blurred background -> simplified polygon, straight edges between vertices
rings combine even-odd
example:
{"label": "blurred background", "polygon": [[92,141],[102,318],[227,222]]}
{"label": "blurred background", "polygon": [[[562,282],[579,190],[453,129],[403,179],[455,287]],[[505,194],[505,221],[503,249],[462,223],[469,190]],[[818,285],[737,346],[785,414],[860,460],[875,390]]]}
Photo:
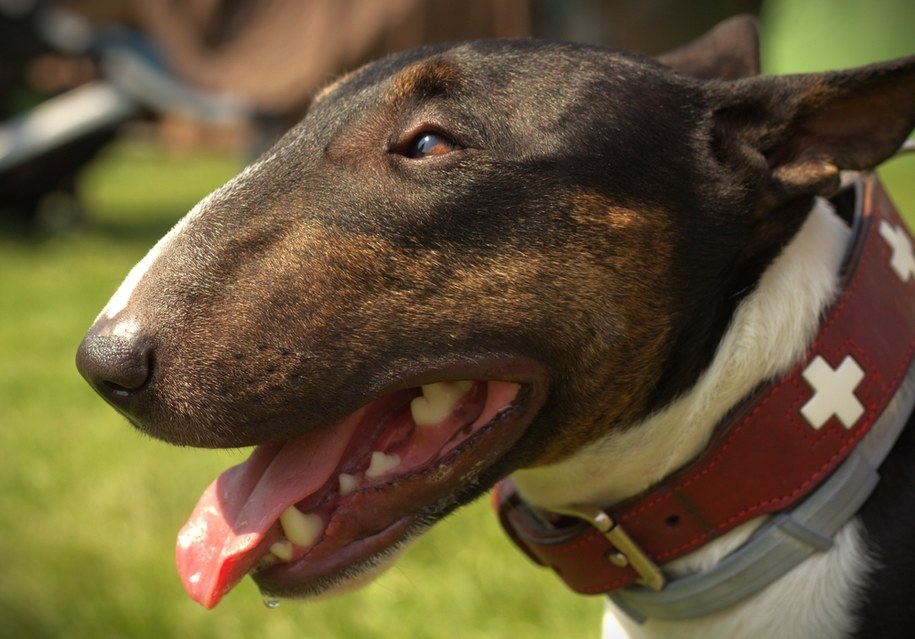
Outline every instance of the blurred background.
{"label": "blurred background", "polygon": [[[640,2],[571,0],[0,0],[0,564],[0,638],[193,637],[347,638],[552,637],[597,636],[601,601],[569,594],[550,573],[534,568],[505,540],[485,502],[464,509],[420,541],[390,573],[363,591],[333,601],[266,608],[249,579],[209,613],[186,598],[173,566],[174,538],[204,488],[221,470],[244,459],[245,452],[180,450],[143,438],[95,396],[74,370],[73,356],[82,335],[133,264],[200,198],[235,174],[303,114],[313,93],[340,73],[386,53],[433,41],[526,35],[598,43],[655,54],[680,45],[736,12],[760,16],[764,72],[782,73],[847,67],[915,53],[915,4],[907,0],[645,0]],[[905,213],[915,216],[915,161],[898,158],[883,169],[889,192]]]}

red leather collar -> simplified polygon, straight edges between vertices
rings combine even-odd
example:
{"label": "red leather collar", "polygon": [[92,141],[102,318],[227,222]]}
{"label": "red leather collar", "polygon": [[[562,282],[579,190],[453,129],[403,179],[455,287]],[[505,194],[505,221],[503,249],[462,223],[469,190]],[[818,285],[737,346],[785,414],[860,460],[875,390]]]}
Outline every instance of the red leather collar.
{"label": "red leather collar", "polygon": [[859,185],[859,229],[843,270],[843,291],[830,309],[804,359],[781,378],[766,384],[734,410],[717,428],[711,445],[690,465],[650,490],[605,510],[604,532],[584,521],[542,511],[524,502],[509,479],[496,486],[494,498],[501,522],[512,540],[537,563],[552,568],[576,593],[601,595],[646,579],[633,566],[640,556],[659,566],[687,554],[754,517],[783,511],[799,503],[838,467],[868,431],[894,395],[915,354],[915,260],[911,235],[874,175],[864,177]]}

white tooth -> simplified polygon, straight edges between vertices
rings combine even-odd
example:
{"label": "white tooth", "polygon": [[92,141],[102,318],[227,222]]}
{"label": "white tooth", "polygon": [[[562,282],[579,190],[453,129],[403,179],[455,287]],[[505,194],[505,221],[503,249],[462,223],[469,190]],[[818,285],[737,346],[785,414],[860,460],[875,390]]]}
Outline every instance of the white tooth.
{"label": "white tooth", "polygon": [[298,546],[309,547],[317,541],[324,529],[323,521],[319,515],[301,513],[295,506],[290,506],[279,517],[280,522],[287,539]]}
{"label": "white tooth", "polygon": [[369,467],[365,472],[365,476],[373,479],[378,477],[397,467],[400,462],[400,457],[395,454],[386,454],[380,451],[373,451]]}
{"label": "white tooth", "polygon": [[282,561],[287,562],[291,561],[293,557],[293,545],[291,541],[285,539],[281,539],[270,546],[270,552],[275,556]]}
{"label": "white tooth", "polygon": [[346,473],[342,473],[338,476],[339,488],[339,493],[342,497],[355,491],[358,486],[359,478],[354,475]]}
{"label": "white tooth", "polygon": [[411,411],[413,419],[417,426],[425,426],[440,423],[448,417],[455,403],[467,393],[473,386],[473,381],[459,381],[455,382],[442,382],[422,386],[423,395],[415,398],[411,402]]}

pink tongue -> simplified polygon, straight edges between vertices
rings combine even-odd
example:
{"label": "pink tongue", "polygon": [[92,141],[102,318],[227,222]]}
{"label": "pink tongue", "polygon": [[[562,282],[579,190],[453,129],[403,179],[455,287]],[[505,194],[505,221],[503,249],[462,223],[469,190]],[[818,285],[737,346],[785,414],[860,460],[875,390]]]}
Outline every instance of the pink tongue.
{"label": "pink tongue", "polygon": [[363,414],[360,410],[332,427],[313,432],[285,443],[257,447],[247,461],[222,473],[204,492],[188,521],[179,533],[176,554],[178,570],[186,590],[193,599],[207,608],[214,608],[224,595],[246,575],[265,553],[261,548],[273,542],[267,535],[283,511],[320,489],[333,474]]}

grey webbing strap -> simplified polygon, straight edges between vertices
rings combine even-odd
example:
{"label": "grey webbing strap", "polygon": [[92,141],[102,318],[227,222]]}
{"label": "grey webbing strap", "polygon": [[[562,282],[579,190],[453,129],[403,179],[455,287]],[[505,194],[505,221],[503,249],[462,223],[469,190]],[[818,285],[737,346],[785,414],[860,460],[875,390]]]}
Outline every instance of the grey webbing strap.
{"label": "grey webbing strap", "polygon": [[887,408],[843,464],[807,499],[791,511],[773,516],[740,547],[710,571],[669,580],[662,592],[634,586],[611,593],[609,597],[622,611],[640,623],[648,619],[672,621],[701,617],[728,607],[761,590],[794,568],[812,554],[829,548],[836,533],[853,517],[873,491],[879,479],[878,469],[905,426],[915,405],[915,364],[913,364]]}

